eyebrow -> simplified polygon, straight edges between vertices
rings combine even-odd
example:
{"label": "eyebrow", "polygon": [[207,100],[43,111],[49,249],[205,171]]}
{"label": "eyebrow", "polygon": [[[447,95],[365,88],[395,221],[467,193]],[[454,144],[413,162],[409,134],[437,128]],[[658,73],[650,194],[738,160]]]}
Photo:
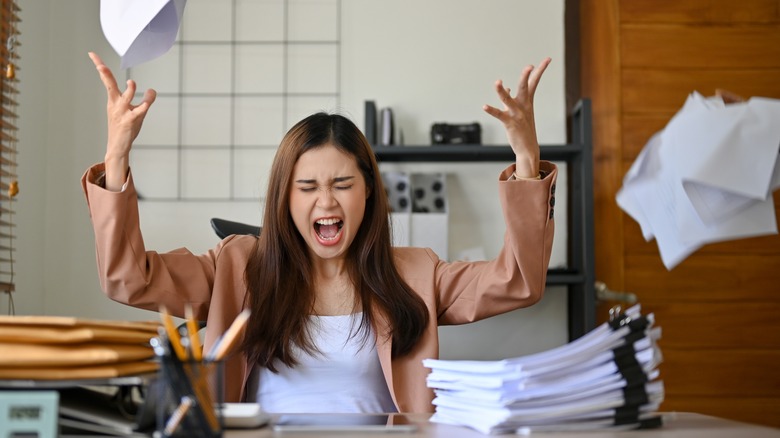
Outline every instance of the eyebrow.
{"label": "eyebrow", "polygon": [[[341,177],[332,178],[331,183],[338,183],[348,181],[354,179],[354,176],[345,176]],[[315,184],[317,183],[316,179],[300,179],[295,181],[296,183],[303,184]]]}

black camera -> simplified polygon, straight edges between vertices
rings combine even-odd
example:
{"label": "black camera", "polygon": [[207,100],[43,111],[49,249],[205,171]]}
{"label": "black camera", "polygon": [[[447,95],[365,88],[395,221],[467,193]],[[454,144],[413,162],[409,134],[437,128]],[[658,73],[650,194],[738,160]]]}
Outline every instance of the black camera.
{"label": "black camera", "polygon": [[431,128],[431,140],[432,144],[481,144],[481,127],[479,123],[475,122],[474,123],[464,124],[434,123]]}

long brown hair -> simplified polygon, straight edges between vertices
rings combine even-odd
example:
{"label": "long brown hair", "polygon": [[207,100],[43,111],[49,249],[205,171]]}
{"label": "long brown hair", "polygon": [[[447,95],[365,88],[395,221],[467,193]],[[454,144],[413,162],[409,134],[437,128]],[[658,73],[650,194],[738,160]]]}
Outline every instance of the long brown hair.
{"label": "long brown hair", "polygon": [[299,157],[307,151],[331,144],[354,158],[366,183],[369,195],[362,223],[347,253],[348,272],[359,297],[363,313],[359,328],[367,335],[367,327],[372,327],[376,311],[382,312],[390,324],[391,333],[378,335],[392,335],[392,357],[398,357],[410,352],[422,335],[429,320],[427,308],[422,300],[403,280],[397,270],[392,255],[389,219],[389,205],[375,158],[370,145],[358,128],[347,118],[338,114],[316,113],[300,121],[287,132],[276,153],[270,175],[266,199],[262,232],[244,273],[248,292],[246,301],[252,312],[242,347],[249,359],[273,371],[276,358],[289,367],[298,364],[291,347],[295,345],[309,353],[317,352],[307,328],[308,317],[312,314],[314,299],[312,266],[306,244],[293,222],[290,212],[289,198],[293,169]]}

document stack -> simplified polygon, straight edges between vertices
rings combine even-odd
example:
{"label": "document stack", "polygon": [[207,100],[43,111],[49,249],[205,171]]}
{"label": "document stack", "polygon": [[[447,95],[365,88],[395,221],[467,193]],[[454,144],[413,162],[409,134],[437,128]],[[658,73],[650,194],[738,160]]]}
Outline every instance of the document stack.
{"label": "document stack", "polygon": [[423,360],[424,365],[432,370],[426,384],[435,391],[433,422],[466,426],[486,434],[637,429],[659,427],[663,421],[657,411],[664,397],[664,388],[657,368],[662,358],[657,343],[661,333],[660,328],[653,326],[654,314],[642,315],[640,306],[636,305],[624,312],[615,312],[610,320],[578,339],[560,347],[530,355],[496,361]]}
{"label": "document stack", "polygon": [[0,316],[0,380],[65,380],[100,379],[154,372],[159,366],[153,361],[154,353],[149,343],[152,337],[157,336],[159,323],[120,321],[108,321],[52,316]]}

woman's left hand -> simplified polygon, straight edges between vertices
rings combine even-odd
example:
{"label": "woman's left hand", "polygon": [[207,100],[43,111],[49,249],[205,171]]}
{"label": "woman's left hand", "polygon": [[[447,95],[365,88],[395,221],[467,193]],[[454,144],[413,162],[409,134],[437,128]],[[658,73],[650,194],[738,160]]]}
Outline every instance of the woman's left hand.
{"label": "woman's left hand", "polygon": [[535,125],[533,102],[535,91],[544,72],[551,61],[549,57],[541,61],[537,67],[530,65],[525,68],[521,75],[515,96],[510,95],[510,89],[505,88],[501,80],[496,81],[495,86],[499,98],[504,105],[504,111],[489,105],[483,105],[484,111],[499,120],[504,124],[508,140],[516,156],[516,176],[520,178],[536,178],[539,174],[539,147]]}

